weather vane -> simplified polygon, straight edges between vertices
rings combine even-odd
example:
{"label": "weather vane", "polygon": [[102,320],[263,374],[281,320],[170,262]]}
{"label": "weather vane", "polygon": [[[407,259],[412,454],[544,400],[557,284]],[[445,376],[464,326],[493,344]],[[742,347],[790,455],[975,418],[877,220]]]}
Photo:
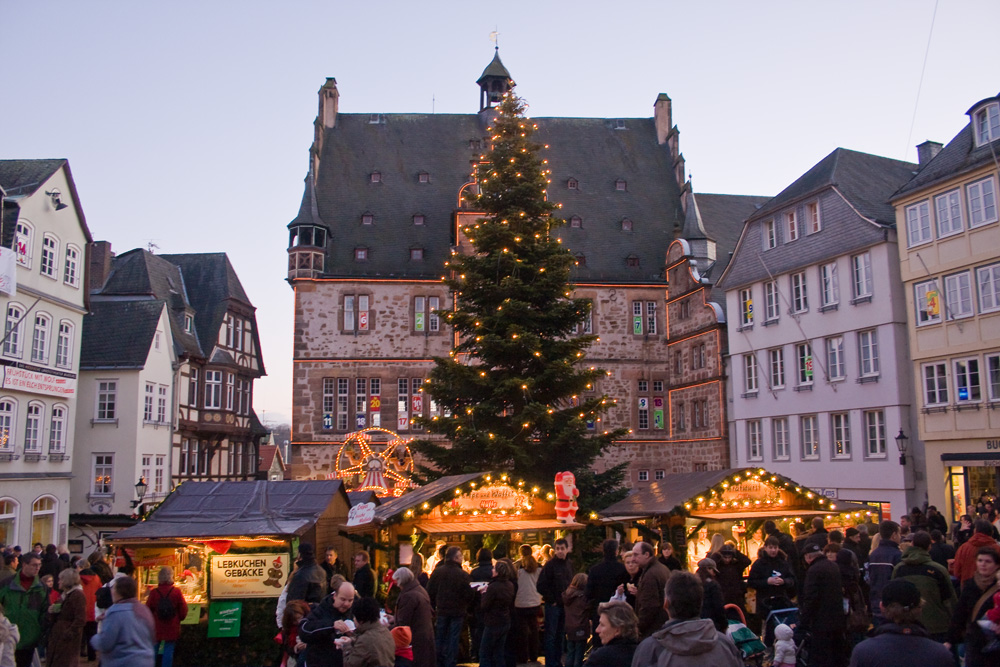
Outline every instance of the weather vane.
{"label": "weather vane", "polygon": [[495,48],[498,50],[499,47],[498,42],[498,38],[499,34],[498,29],[496,29],[490,33],[490,40],[495,44]]}

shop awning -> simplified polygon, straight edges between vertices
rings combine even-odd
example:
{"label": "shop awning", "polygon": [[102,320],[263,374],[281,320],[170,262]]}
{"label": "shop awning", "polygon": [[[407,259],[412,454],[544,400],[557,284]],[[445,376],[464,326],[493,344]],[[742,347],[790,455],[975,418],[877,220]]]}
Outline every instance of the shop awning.
{"label": "shop awning", "polygon": [[717,484],[732,474],[734,470],[725,470],[705,471],[669,475],[664,480],[653,483],[598,513],[606,520],[616,516],[618,521],[667,514],[679,508],[692,497]]}
{"label": "shop awning", "polygon": [[303,481],[185,482],[176,487],[146,520],[116,533],[113,540],[119,542],[133,540],[191,538],[229,538],[245,536],[287,536],[304,534],[328,508],[336,495],[343,494],[343,501],[348,508],[346,493],[340,480],[311,480]]}
{"label": "shop awning", "polygon": [[417,530],[431,535],[440,534],[471,534],[505,532],[565,529],[579,529],[585,527],[581,524],[575,523],[565,523],[554,520],[523,520],[464,522],[435,522],[419,523],[414,526]]}
{"label": "shop awning", "polygon": [[376,508],[373,524],[381,524],[401,514],[406,511],[426,502],[436,505],[439,496],[452,493],[455,488],[473,480],[486,476],[489,473],[471,473],[467,474],[442,477],[419,488],[408,492],[399,497],[388,501]]}

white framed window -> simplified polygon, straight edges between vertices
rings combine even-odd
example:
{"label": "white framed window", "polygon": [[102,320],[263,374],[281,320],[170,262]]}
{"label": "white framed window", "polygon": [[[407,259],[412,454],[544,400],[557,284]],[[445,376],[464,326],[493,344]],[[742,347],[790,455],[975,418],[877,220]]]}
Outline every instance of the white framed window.
{"label": "white framed window", "polygon": [[96,421],[109,421],[117,419],[117,382],[113,380],[98,380],[98,387],[97,398]]}
{"label": "white framed window", "polygon": [[853,283],[854,299],[860,299],[873,296],[873,283],[870,252],[865,252],[852,257]]}
{"label": "white framed window", "polygon": [[49,439],[49,452],[53,454],[58,454],[65,453],[66,449],[66,417],[67,411],[65,406],[59,405],[55,405],[52,409],[50,420]]}
{"label": "white framed window", "polygon": [[956,189],[935,197],[935,206],[938,238],[941,238],[959,233],[963,230],[963,223],[961,213],[960,191]]}
{"label": "white framed window", "polygon": [[16,224],[15,230],[14,249],[16,253],[16,261],[20,265],[30,269],[33,251],[33,237],[34,229],[31,224],[23,220],[19,220]]}
{"label": "white framed window", "polygon": [[988,266],[977,268],[977,278],[980,312],[985,313],[1000,310],[1000,264],[995,264]]}
{"label": "white framed window", "polygon": [[6,311],[4,353],[7,356],[20,358],[22,345],[21,334],[22,330],[21,321],[25,314],[22,306],[15,303],[9,303]]}
{"label": "white framed window", "polygon": [[113,494],[113,473],[114,455],[110,453],[93,454],[92,464],[93,468],[91,494],[98,496],[104,496]]}
{"label": "white framed window", "polygon": [[39,498],[32,504],[32,543],[48,544],[56,541],[56,522],[58,502],[54,497],[47,495]]}
{"label": "white framed window", "polygon": [[0,542],[6,545],[16,544],[18,540],[17,531],[17,523],[19,504],[12,498],[0,498]]}
{"label": "white framed window", "polygon": [[773,446],[773,458],[776,460],[786,460],[790,459],[788,418],[774,418],[772,422]]}
{"label": "white framed window", "polygon": [[816,415],[804,415],[800,417],[802,445],[802,460],[815,460],[819,459],[819,443],[818,420]]}
{"label": "white framed window", "polygon": [[14,450],[14,437],[16,425],[15,419],[17,410],[17,403],[12,399],[4,398],[0,400],[0,451],[9,452]]}
{"label": "white framed window", "polygon": [[158,392],[157,397],[157,421],[161,424],[167,423],[167,405],[168,387],[164,385],[160,385],[156,388]]}
{"label": "white framed window", "polygon": [[993,354],[986,357],[988,396],[990,401],[1000,401],[1000,354]]}
{"label": "white framed window", "polygon": [[798,222],[796,213],[793,211],[785,214],[786,242],[791,242],[797,240],[799,236]]}
{"label": "white framed window", "polygon": [[886,446],[886,432],[884,411],[880,410],[864,411],[865,433],[865,455],[869,458],[885,458],[887,453]]}
{"label": "white framed window", "polygon": [[851,459],[850,425],[850,417],[849,413],[831,413],[832,443],[832,458],[837,459]]}
{"label": "white framed window", "polygon": [[749,326],[753,324],[754,315],[753,310],[753,303],[752,288],[741,289],[739,294],[741,307],[741,326]]}
{"label": "white framed window", "polygon": [[969,208],[970,228],[998,221],[994,180],[991,176],[966,186],[966,192]]}
{"label": "white framed window", "polygon": [[925,406],[943,405],[948,403],[947,363],[943,362],[937,362],[923,365],[922,370],[924,393],[924,402]]}
{"label": "white framed window", "polygon": [[231,373],[226,373],[226,382],[225,386],[226,396],[226,410],[230,411],[234,410],[235,375]]}
{"label": "white framed window", "polygon": [[47,233],[43,235],[41,259],[40,264],[40,273],[45,276],[53,279],[57,279],[57,270],[59,242],[54,235]]}
{"label": "white framed window", "polygon": [[780,316],[780,296],[778,292],[778,288],[777,281],[769,281],[764,283],[765,303],[765,321],[771,321],[778,320]]}
{"label": "white framed window", "polygon": [[936,281],[932,280],[921,283],[914,284],[916,319],[917,326],[941,323],[940,295]]}
{"label": "white framed window", "polygon": [[1000,137],[1000,106],[996,103],[991,103],[976,112],[974,118],[974,125],[976,141],[976,145],[979,146],[992,141]]}
{"label": "white framed window", "polygon": [[205,398],[204,405],[205,409],[222,409],[223,374],[221,370],[205,370]]}
{"label": "white framed window", "polygon": [[152,455],[144,454],[141,458],[140,479],[144,480],[148,485],[152,478]]}
{"label": "white framed window", "polygon": [[871,377],[878,376],[880,372],[880,368],[877,335],[877,330],[872,329],[858,332],[858,339],[860,370],[861,377]]}
{"label": "white framed window", "polygon": [[435,312],[440,308],[439,301],[439,297],[433,296],[428,297],[418,296],[414,298],[413,306],[414,316],[413,326],[415,332],[436,332],[440,330],[439,316]]}
{"label": "white framed window", "polygon": [[347,431],[349,422],[348,406],[349,392],[349,382],[347,378],[337,378],[336,413],[337,417],[336,421],[337,429],[341,431]]}
{"label": "white framed window", "polygon": [[659,469],[654,471],[654,478],[657,482],[658,481],[665,479],[665,470],[661,469]]}
{"label": "white framed window", "polygon": [[838,273],[836,261],[830,263],[824,264],[820,267],[822,287],[822,306],[826,307],[834,305],[839,303],[839,294]]}
{"label": "white framed window", "polygon": [[370,296],[365,294],[358,295],[348,294],[343,296],[343,331],[348,332],[363,332],[371,330]]}
{"label": "white framed window", "polygon": [[906,217],[908,248],[931,241],[930,206],[928,201],[923,201],[905,208]]}
{"label": "white framed window", "polygon": [[638,470],[638,481],[645,482],[649,480],[649,474],[648,470]]}
{"label": "white framed window", "polygon": [[844,341],[843,336],[837,336],[826,339],[827,370],[831,381],[843,380],[846,376],[844,356]]}
{"label": "white framed window", "polygon": [[47,363],[48,359],[48,344],[51,319],[49,316],[43,313],[37,313],[34,319],[34,323],[32,340],[31,361],[39,363]]}
{"label": "white framed window", "polygon": [[152,383],[146,383],[145,386],[143,410],[143,422],[154,422],[154,407],[155,385]]}
{"label": "white framed window", "polygon": [[766,250],[775,248],[777,245],[777,231],[775,221],[772,219],[764,222],[763,225],[763,229],[764,249]]}
{"label": "white framed window", "polygon": [[42,421],[44,406],[40,403],[32,402],[28,404],[25,423],[24,446],[25,453],[37,453],[41,451],[41,441]]}
{"label": "white framed window", "polygon": [[758,390],[758,372],[756,357],[752,354],[744,354],[744,377],[745,383],[744,385],[745,393],[756,393]]}
{"label": "white framed window", "polygon": [[633,335],[655,335],[657,332],[657,305],[656,301],[632,301],[632,317]]}
{"label": "white framed window", "polygon": [[73,324],[67,320],[61,320],[58,328],[56,354],[56,366],[66,368],[70,368],[72,364],[73,336],[74,330]]}
{"label": "white framed window", "polygon": [[199,380],[200,372],[198,368],[191,367],[188,385],[188,405],[194,407],[198,407],[200,403],[199,400],[200,395],[199,388]]}
{"label": "white framed window", "polygon": [[184,314],[184,331],[187,333],[192,333],[194,329],[194,320],[193,316],[189,314]]}
{"label": "white framed window", "polygon": [[978,358],[955,359],[953,363],[955,382],[955,397],[956,403],[964,403],[977,402],[981,400],[981,393],[979,363]]}
{"label": "white framed window", "polygon": [[973,316],[971,272],[965,271],[944,277],[946,298],[945,302],[947,319],[951,320]]}
{"label": "white framed window", "polygon": [[812,234],[822,230],[819,202],[813,202],[806,205],[806,210],[808,230],[807,234]]}
{"label": "white framed window", "polygon": [[798,383],[800,386],[811,385],[813,382],[813,361],[811,347],[810,343],[801,343],[796,345],[796,351],[798,374]]}
{"label": "white framed window", "polygon": [[791,275],[790,279],[791,283],[792,301],[792,313],[798,313],[805,312],[808,308],[808,301],[806,275],[805,272],[799,272]]}
{"label": "white framed window", "polygon": [[68,243],[65,252],[63,282],[72,287],[79,287],[80,281],[80,249]]}
{"label": "white framed window", "polygon": [[771,388],[783,388],[785,384],[785,377],[783,353],[784,349],[779,347],[769,350],[770,374]]}
{"label": "white framed window", "polygon": [[747,420],[747,427],[748,461],[758,461],[763,460],[763,446],[761,434],[761,420]]}
{"label": "white framed window", "polygon": [[165,489],[165,456],[161,455],[157,455],[155,458],[155,464],[154,473],[152,481],[152,490],[154,494],[162,494]]}

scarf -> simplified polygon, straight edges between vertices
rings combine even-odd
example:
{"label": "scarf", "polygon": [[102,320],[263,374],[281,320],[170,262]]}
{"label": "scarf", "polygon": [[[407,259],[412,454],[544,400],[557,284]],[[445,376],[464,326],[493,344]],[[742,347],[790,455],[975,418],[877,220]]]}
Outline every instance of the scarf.
{"label": "scarf", "polygon": [[980,591],[984,591],[989,588],[997,582],[997,579],[995,575],[990,575],[988,576],[979,574],[978,570],[974,575],[975,582]]}

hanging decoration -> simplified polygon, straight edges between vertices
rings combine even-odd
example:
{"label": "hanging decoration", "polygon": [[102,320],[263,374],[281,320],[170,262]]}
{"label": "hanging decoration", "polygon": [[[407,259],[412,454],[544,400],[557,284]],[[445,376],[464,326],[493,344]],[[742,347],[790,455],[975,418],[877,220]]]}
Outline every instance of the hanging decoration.
{"label": "hanging decoration", "polygon": [[335,477],[343,481],[348,491],[372,491],[379,497],[398,497],[415,486],[411,479],[414,467],[412,455],[408,445],[409,439],[405,440],[392,431],[378,427],[371,427],[348,434],[336,457]]}

